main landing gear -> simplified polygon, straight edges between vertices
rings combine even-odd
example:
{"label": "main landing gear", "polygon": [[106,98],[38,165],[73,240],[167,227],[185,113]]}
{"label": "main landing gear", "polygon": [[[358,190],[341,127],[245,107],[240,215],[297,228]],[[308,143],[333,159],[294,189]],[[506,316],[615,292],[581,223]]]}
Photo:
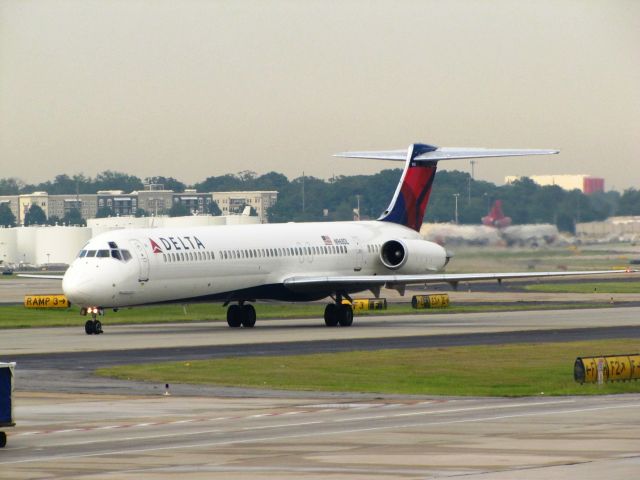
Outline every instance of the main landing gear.
{"label": "main landing gear", "polygon": [[333,327],[340,325],[342,327],[348,327],[352,325],[353,321],[353,310],[351,305],[339,303],[331,303],[325,306],[324,318],[326,326]]}
{"label": "main landing gear", "polygon": [[85,332],[87,335],[98,334],[102,334],[103,332],[102,325],[101,321],[97,319],[98,314],[103,314],[103,310],[95,307],[90,307],[87,309],[81,309],[81,315],[91,314],[92,318],[91,320],[87,320],[85,324]]}
{"label": "main landing gear", "polygon": [[[348,327],[352,325],[353,321],[353,310],[351,304],[351,298],[344,292],[337,292],[334,298],[335,303],[330,303],[325,307],[324,318],[326,326],[331,327],[339,326],[344,327]],[[342,301],[344,296],[350,303],[344,304]]]}
{"label": "main landing gear", "polygon": [[233,304],[228,307],[227,314],[227,322],[229,327],[236,328],[242,327],[249,328],[254,328],[256,321],[256,312],[254,306],[250,304],[239,303],[241,304]]}

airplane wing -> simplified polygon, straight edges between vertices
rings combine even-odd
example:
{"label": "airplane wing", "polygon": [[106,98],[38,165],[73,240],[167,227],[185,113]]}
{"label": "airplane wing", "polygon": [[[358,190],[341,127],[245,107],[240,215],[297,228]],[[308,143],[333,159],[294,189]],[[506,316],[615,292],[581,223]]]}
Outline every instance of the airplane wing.
{"label": "airplane wing", "polygon": [[44,275],[36,274],[17,274],[18,277],[27,278],[47,279],[48,280],[61,280],[63,279],[63,275],[48,275],[42,274]]}
{"label": "airplane wing", "polygon": [[286,278],[283,282],[286,287],[293,291],[302,291],[322,287],[350,290],[365,289],[385,286],[388,288],[397,289],[410,284],[422,284],[443,282],[456,285],[460,282],[491,280],[501,281],[508,279],[517,279],[547,277],[574,276],[631,273],[637,270],[592,270],[586,271],[539,272],[473,273],[451,274],[442,273],[411,275],[376,275],[354,276],[331,276],[315,277],[299,276]]}

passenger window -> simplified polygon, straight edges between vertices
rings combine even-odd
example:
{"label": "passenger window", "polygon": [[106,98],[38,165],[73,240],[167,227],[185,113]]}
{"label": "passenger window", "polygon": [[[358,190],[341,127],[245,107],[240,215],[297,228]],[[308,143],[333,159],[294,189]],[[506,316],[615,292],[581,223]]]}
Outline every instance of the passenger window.
{"label": "passenger window", "polygon": [[96,250],[89,250],[88,249],[86,257],[87,256],[88,257],[95,257],[96,253]]}

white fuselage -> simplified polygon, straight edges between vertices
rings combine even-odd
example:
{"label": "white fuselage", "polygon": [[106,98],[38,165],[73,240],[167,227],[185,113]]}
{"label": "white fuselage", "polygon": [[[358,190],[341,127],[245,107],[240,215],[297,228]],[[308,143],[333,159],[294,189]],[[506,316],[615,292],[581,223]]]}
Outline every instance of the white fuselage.
{"label": "white fuselage", "polygon": [[321,289],[304,293],[288,291],[283,284],[284,279],[299,276],[334,276],[379,275],[393,273],[380,259],[380,249],[385,242],[392,240],[420,242],[420,252],[409,253],[407,260],[396,272],[406,274],[432,273],[441,270],[447,261],[445,251],[439,245],[422,240],[418,233],[404,226],[380,221],[355,222],[297,223],[160,229],[126,229],[104,233],[91,239],[64,275],[63,289],[70,301],[78,305],[110,308],[168,302],[216,300],[222,301],[263,299],[308,300],[323,298],[333,292]]}

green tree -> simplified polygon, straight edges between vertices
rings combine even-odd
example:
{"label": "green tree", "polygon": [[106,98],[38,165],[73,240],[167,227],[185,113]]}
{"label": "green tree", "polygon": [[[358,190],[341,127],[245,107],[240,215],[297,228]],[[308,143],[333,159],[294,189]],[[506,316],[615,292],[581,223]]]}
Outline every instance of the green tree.
{"label": "green tree", "polygon": [[151,184],[157,184],[162,185],[165,190],[171,190],[175,192],[184,192],[186,185],[178,180],[172,177],[157,176],[155,177],[149,177],[145,179],[146,183]]}
{"label": "green tree", "polygon": [[16,223],[16,218],[12,211],[11,211],[10,207],[8,203],[0,203],[0,226],[5,227],[14,227]]}
{"label": "green tree", "polygon": [[618,215],[640,215],[640,190],[632,189],[625,190],[619,200],[619,204]]}
{"label": "green tree", "polygon": [[45,213],[43,209],[39,206],[33,203],[28,210],[25,215],[24,224],[25,226],[36,225],[47,225],[47,218]]}
{"label": "green tree", "polygon": [[111,207],[105,206],[98,208],[98,209],[96,213],[96,218],[105,218],[115,216],[115,212],[114,211]]}
{"label": "green tree", "polygon": [[135,213],[135,217],[148,217],[149,215],[147,211],[145,209],[141,208],[137,208]]}
{"label": "green tree", "polygon": [[214,216],[218,216],[222,215],[222,212],[217,202],[212,200],[208,207],[208,213]]}
{"label": "green tree", "polygon": [[177,202],[172,205],[167,214],[171,217],[187,216],[191,214],[191,213],[187,207],[181,203]]}
{"label": "green tree", "polygon": [[118,172],[107,170],[97,175],[94,183],[96,190],[121,190],[127,192],[142,190],[144,187],[142,181],[137,177]]}
{"label": "green tree", "polygon": [[72,208],[67,212],[66,212],[62,220],[65,225],[76,226],[86,226],[86,221],[82,216],[80,211],[76,208]]}
{"label": "green tree", "polygon": [[0,195],[15,195],[19,194],[23,184],[21,181],[15,178],[4,178],[0,180]]}

